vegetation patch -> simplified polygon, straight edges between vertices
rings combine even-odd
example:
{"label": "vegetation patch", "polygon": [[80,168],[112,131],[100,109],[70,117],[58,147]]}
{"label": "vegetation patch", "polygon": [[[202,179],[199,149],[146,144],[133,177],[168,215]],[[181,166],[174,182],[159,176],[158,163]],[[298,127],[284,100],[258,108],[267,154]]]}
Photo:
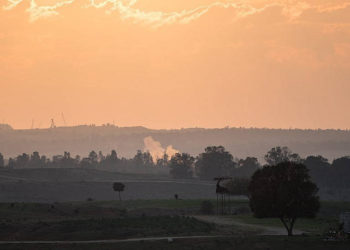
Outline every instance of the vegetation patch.
{"label": "vegetation patch", "polygon": [[88,240],[111,239],[117,239],[137,237],[157,236],[180,235],[194,235],[209,234],[215,230],[215,225],[199,221],[193,217],[169,216],[149,217],[145,216],[143,217],[122,218],[110,219],[105,218],[97,219],[74,220],[43,222],[27,223],[2,223],[0,226],[0,239],[3,240]]}

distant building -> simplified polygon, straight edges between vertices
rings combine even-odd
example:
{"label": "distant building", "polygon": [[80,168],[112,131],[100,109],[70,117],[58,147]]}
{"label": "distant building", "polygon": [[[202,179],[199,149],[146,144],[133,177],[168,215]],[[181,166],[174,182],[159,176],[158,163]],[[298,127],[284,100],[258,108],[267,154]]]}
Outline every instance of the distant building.
{"label": "distant building", "polygon": [[350,212],[345,212],[340,215],[340,223],[343,224],[343,228],[345,233],[350,233]]}

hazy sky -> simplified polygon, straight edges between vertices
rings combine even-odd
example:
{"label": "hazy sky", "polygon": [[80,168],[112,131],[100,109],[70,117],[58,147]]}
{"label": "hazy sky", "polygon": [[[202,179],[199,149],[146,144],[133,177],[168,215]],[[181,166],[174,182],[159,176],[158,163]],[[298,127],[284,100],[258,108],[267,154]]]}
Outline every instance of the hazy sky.
{"label": "hazy sky", "polygon": [[34,118],[34,127],[49,127],[51,117],[55,119],[57,125],[63,125],[61,115],[63,111],[68,125],[112,123],[121,126],[142,125],[153,128],[210,127],[239,126],[249,127],[350,128],[350,0],[344,0],[239,0],[235,1],[195,0],[69,0],[0,0],[0,122],[6,122],[17,128],[30,128]]}

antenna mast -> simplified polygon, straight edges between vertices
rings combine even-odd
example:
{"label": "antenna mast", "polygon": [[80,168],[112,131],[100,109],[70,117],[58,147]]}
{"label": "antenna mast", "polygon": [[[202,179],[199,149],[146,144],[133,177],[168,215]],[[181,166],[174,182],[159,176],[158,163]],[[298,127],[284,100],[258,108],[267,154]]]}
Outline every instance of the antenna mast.
{"label": "antenna mast", "polygon": [[66,125],[66,121],[64,115],[64,113],[62,111],[61,115],[64,125],[65,127]]}
{"label": "antenna mast", "polygon": [[51,120],[51,123],[50,127],[51,129],[56,128],[56,127],[53,117]]}

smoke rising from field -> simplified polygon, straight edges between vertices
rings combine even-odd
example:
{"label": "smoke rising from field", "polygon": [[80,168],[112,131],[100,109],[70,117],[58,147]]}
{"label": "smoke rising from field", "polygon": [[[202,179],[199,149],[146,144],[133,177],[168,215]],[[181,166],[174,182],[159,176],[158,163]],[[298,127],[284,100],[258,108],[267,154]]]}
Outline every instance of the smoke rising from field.
{"label": "smoke rising from field", "polygon": [[154,162],[155,162],[159,159],[163,158],[164,154],[167,154],[169,157],[170,158],[174,155],[179,152],[178,150],[174,149],[172,145],[169,145],[165,148],[163,148],[160,142],[155,140],[150,136],[144,138],[144,150],[145,152],[149,151],[152,156]]}

